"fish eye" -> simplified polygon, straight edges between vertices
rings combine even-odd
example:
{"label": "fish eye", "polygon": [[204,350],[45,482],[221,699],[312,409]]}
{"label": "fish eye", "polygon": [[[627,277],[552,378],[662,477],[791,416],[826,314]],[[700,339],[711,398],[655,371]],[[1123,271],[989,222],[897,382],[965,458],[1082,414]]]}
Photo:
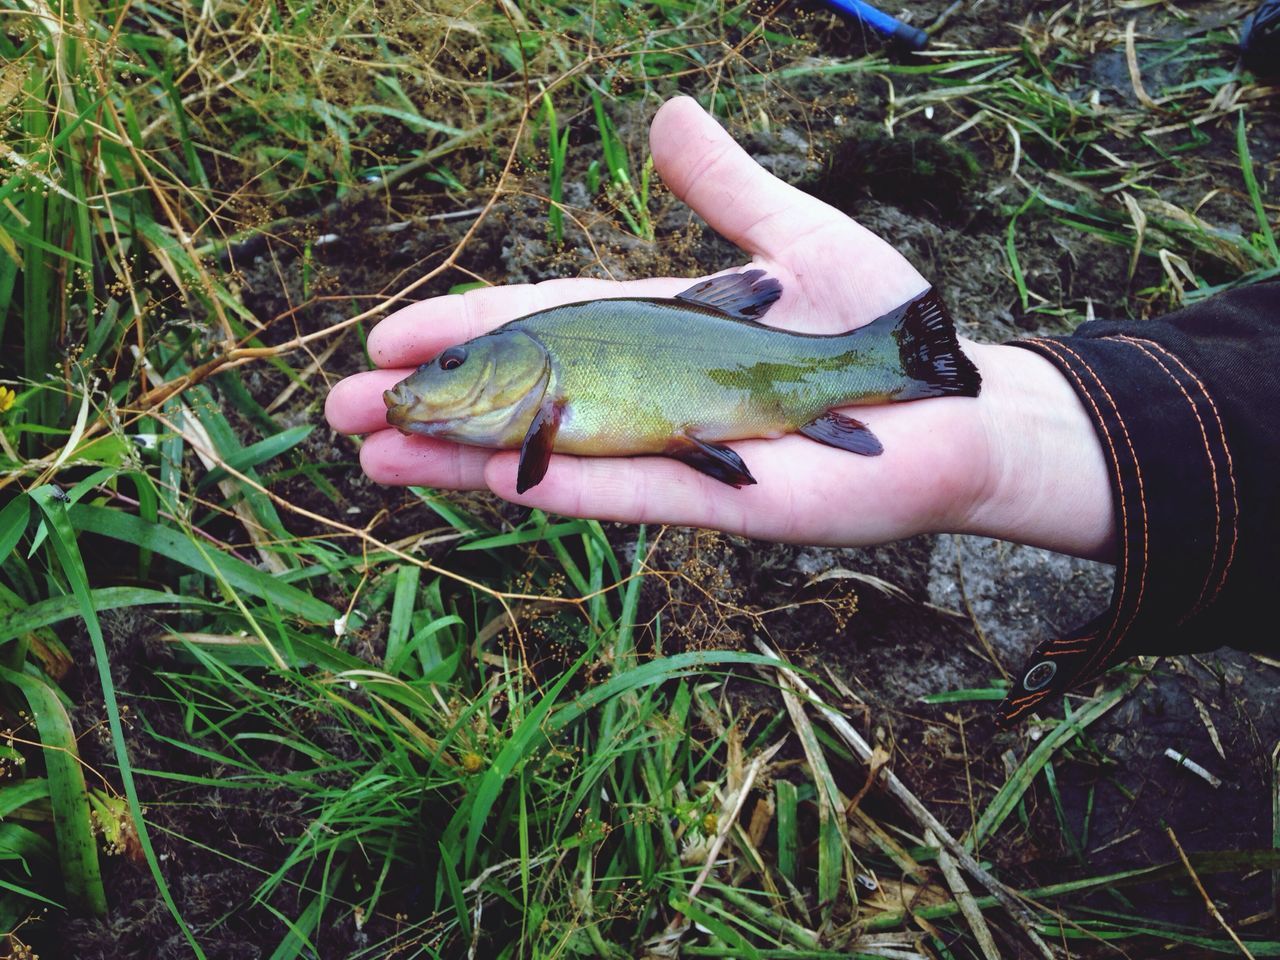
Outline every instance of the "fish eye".
{"label": "fish eye", "polygon": [[459,345],[448,349],[441,354],[439,358],[439,365],[441,369],[446,371],[455,369],[463,364],[467,358],[467,350]]}

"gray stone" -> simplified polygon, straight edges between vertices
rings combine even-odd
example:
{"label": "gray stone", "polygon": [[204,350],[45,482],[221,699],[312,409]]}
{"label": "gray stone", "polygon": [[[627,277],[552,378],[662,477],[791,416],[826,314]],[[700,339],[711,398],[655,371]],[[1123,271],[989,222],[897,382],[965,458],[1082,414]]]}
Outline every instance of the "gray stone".
{"label": "gray stone", "polygon": [[1036,643],[1053,635],[1060,635],[1105,610],[1112,586],[1113,567],[1033,547],[973,536],[945,535],[937,538],[930,563],[928,593],[930,602],[941,607],[971,612],[974,622],[1011,670],[1016,670]]}

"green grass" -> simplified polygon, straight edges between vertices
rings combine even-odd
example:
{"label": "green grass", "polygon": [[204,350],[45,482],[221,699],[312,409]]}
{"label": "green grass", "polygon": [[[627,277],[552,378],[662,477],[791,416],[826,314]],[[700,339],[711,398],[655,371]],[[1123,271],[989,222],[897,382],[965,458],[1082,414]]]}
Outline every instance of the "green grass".
{"label": "green grass", "polygon": [[[64,918],[121,909],[105,876],[144,872],[195,956],[239,930],[268,931],[273,958],[324,956],[338,930],[364,931],[349,956],[639,956],[653,937],[691,956],[880,956],[918,935],[926,948],[962,956],[977,943],[950,890],[929,873],[938,854],[909,815],[890,804],[845,815],[867,772],[806,701],[781,691],[776,666],[756,653],[681,646],[682,606],[662,603],[674,575],[648,569],[646,535],[536,514],[523,518],[434,490],[355,502],[352,456],[317,457],[325,365],[362,350],[366,328],[333,317],[374,306],[426,274],[414,296],[477,281],[456,250],[361,290],[335,289],[322,231],[362,244],[369,228],[497,208],[522,194],[542,198],[548,238],[570,253],[594,237],[565,199],[576,180],[598,212],[652,251],[662,248],[661,207],[641,122],[664,95],[691,91],[737,128],[761,128],[810,81],[860,77],[897,86],[865,116],[904,130],[938,123],[1018,176],[994,206],[1018,309],[1068,323],[1084,311],[1036,281],[1026,236],[1045,225],[1101,241],[1135,263],[1132,313],[1277,273],[1274,208],[1244,110],[1231,113],[1232,198],[1251,218],[1244,232],[1220,225],[1229,210],[1171,203],[1162,188],[1212,140],[1200,119],[1230,76],[1216,34],[1136,43],[1145,61],[1189,64],[1155,116],[1141,106],[1095,102],[1076,88],[1089,51],[1033,35],[1021,49],[944,53],[921,64],[816,57],[816,35],[785,13],[765,21],[754,6],[683,0],[582,9],[554,1],[490,7],[371,4],[193,8],[164,0],[138,5],[34,8],[21,0],[0,0],[0,120],[5,130],[0,200],[0,362],[15,403],[0,412],[0,925],[17,944],[55,939]],[[1096,699],[1044,721],[1043,736],[1004,780],[983,786],[968,842],[983,853],[1032,823],[1038,795],[1079,873],[1070,881],[1027,891],[1041,901],[1031,922],[1042,937],[1226,950],[1227,940],[1135,915],[1102,887],[1179,876],[1180,865],[1143,864],[1118,877],[1089,866],[1088,816],[1074,820],[1061,789],[1065,761],[1094,755],[1087,727],[1127,693],[1123,676]],[[242,851],[224,834],[185,833],[183,813],[209,799],[273,817],[271,848]],[[257,878],[209,915],[179,880],[183,850]],[[1277,868],[1271,850],[1192,858],[1201,874]],[[915,912],[938,936],[858,883],[869,876],[930,901]],[[273,264],[287,309],[262,306],[262,271],[245,283],[256,257]],[[996,685],[932,697],[949,710],[1002,695]],[[975,888],[981,910],[1015,942],[1018,924]],[[987,868],[1016,883],[1023,875],[998,861]],[[138,665],[141,642],[167,653]],[[835,109],[812,103],[815,128]]]}
{"label": "green grass", "polygon": [[[945,138],[978,134],[993,147],[999,166],[1016,177],[1016,200],[1001,203],[1007,222],[1008,272],[1021,309],[1050,319],[1064,312],[1053,292],[1028,286],[1018,252],[1020,221],[1044,220],[1131,250],[1148,285],[1135,290],[1128,311],[1142,313],[1198,300],[1231,286],[1277,276],[1270,212],[1259,188],[1244,129],[1244,112],[1214,99],[1240,80],[1228,51],[1235,38],[1219,30],[1183,25],[1176,40],[1138,35],[1134,53],[1156,95],[1157,111],[1135,101],[1126,71],[1104,96],[1091,72],[1094,59],[1107,53],[1106,32],[1123,51],[1123,32],[1114,26],[1079,23],[1070,31],[1059,18],[1057,32],[1028,25],[1019,51],[933,50],[925,63],[895,63],[878,56],[841,60],[816,60],[744,79],[755,86],[792,78],[872,76],[910,85],[908,93],[895,95],[884,122],[913,130],[920,124]],[[1216,191],[1194,193],[1187,173],[1195,160],[1215,162],[1214,138],[1205,133],[1233,119],[1239,120],[1236,159],[1240,179]],[[1215,215],[1233,216],[1221,199],[1241,196],[1250,204],[1257,231],[1214,224]],[[1157,88],[1152,77],[1172,65],[1174,79]],[[1211,200],[1208,215],[1198,205]]]}
{"label": "green grass", "polygon": [[652,157],[646,157],[637,182],[632,172],[633,166],[613,122],[606,112],[598,92],[592,89],[591,98],[604,157],[604,167],[607,172],[607,192],[633,233],[642,239],[652,241],[654,237],[653,226],[649,213],[649,187],[652,170]]}
{"label": "green grass", "polygon": [[548,161],[548,236],[557,244],[562,243],[564,238],[564,212],[562,208],[564,175],[567,160],[570,129],[566,126],[562,132],[558,125],[554,104],[549,94],[543,93],[543,121],[545,125]]}
{"label": "green grass", "polygon": [[[552,956],[569,946],[627,956],[636,946],[635,910],[618,913],[619,896],[646,905],[664,900],[663,888],[688,884],[687,871],[679,866],[679,838],[694,835],[710,803],[687,796],[682,785],[688,771],[717,769],[718,742],[671,741],[670,731],[684,728],[690,711],[719,709],[687,680],[762,658],[728,651],[639,659],[631,646],[640,578],[633,575],[610,601],[574,605],[584,615],[557,613],[525,628],[556,639],[567,665],[540,682],[506,654],[478,663],[466,653],[478,625],[443,607],[439,580],[423,587],[418,566],[391,567],[373,589],[390,616],[385,660],[314,676],[291,671],[261,677],[234,664],[246,651],[183,643],[189,670],[164,672],[169,706],[188,718],[189,738],[160,740],[213,762],[226,773],[216,781],[177,776],[181,784],[268,795],[285,789],[299,797],[306,823],[277,870],[265,877],[252,899],[269,903],[283,887],[317,896],[310,922],[318,923],[326,910],[372,916],[392,910],[419,914],[402,940],[428,943],[443,956],[464,949],[475,933],[470,916],[483,911],[486,951],[526,954],[534,947]],[[610,576],[598,527],[576,535],[587,556],[584,585],[593,593]],[[406,905],[403,877],[421,873],[423,851],[438,851],[413,901]],[[264,744],[288,751],[288,771],[260,762]],[[293,720],[302,712],[313,718],[305,731]],[[279,650],[290,645],[283,635],[272,639]]]}

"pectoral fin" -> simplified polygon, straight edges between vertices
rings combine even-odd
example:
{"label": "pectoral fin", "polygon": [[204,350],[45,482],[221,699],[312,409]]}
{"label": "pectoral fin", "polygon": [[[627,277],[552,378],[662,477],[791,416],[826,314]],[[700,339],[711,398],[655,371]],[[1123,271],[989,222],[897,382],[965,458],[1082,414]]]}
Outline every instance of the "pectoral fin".
{"label": "pectoral fin", "polygon": [[719,481],[737,488],[746,485],[755,485],[756,481],[739,455],[727,446],[708,443],[686,435],[674,439],[666,454],[680,460],[697,470]]}
{"label": "pectoral fin", "polygon": [[824,444],[867,456],[878,456],[884,451],[880,442],[870,430],[861,422],[832,411],[828,412],[799,428],[799,432],[809,438]]}
{"label": "pectoral fin", "polygon": [[560,425],[564,403],[555,401],[544,401],[535,414],[521,446],[516,488],[518,493],[524,493],[542,480],[546,472]]}

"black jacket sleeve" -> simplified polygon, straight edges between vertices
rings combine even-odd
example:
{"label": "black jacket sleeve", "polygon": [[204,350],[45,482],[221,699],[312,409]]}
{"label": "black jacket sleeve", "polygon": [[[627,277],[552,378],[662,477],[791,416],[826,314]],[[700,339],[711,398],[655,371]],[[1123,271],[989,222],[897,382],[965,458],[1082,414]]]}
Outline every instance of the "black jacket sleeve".
{"label": "black jacket sleeve", "polygon": [[1134,655],[1198,652],[1226,645],[1277,654],[1280,635],[1272,619],[1280,586],[1280,281],[1231,290],[1155,321],[1087,322],[1071,336],[1020,340],[1011,345],[1032,350],[1051,361],[1076,389],[1093,421],[1107,460],[1114,497],[1120,553],[1111,603],[1103,614],[1065,636],[1041,642],[1001,707],[998,722],[1008,725],[1050,696],[1093,679],[1110,666]]}

